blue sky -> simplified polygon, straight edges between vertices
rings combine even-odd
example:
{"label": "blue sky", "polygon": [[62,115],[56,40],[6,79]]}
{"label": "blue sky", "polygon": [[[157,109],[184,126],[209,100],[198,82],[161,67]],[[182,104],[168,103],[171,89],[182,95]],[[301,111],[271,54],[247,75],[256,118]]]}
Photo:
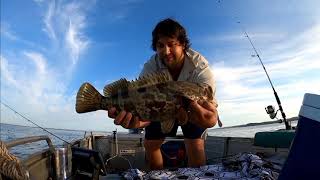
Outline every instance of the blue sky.
{"label": "blue sky", "polygon": [[[257,57],[250,56],[255,53],[244,35],[243,28],[247,31],[263,60],[280,98],[287,117],[297,116],[300,108],[304,93],[320,93],[320,2],[316,0],[284,0],[280,1],[276,0],[224,0],[216,1],[212,0],[192,1],[179,0],[175,1],[167,0],[161,1],[133,0],[47,1],[43,0],[25,1],[1,1],[1,100],[41,126],[46,127],[89,130],[110,131],[116,129],[123,131],[125,130],[114,125],[112,120],[108,118],[106,110],[84,114],[77,114],[74,109],[76,92],[83,82],[91,82],[101,93],[104,85],[124,77],[129,80],[134,79],[139,75],[144,63],[154,53],[151,48],[151,32],[158,21],[168,17],[178,20],[186,29],[192,43],[191,47],[201,53],[208,59],[217,81],[217,97],[220,116],[225,126],[229,126],[270,120],[263,108],[270,104],[277,105],[272,90]],[[25,125],[31,124],[1,105],[1,122]]]}

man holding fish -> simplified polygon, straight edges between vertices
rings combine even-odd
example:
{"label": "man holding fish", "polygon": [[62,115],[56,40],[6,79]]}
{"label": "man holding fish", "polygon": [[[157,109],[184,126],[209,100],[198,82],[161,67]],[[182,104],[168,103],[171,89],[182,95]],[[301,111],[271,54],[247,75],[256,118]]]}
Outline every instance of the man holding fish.
{"label": "man holding fish", "polygon": [[[185,30],[177,21],[167,18],[158,23],[152,33],[152,48],[156,53],[152,56],[150,60],[146,62],[140,76],[141,78],[150,73],[163,72],[169,72],[173,81],[186,81],[194,83],[202,83],[211,86],[212,98],[206,99],[191,100],[185,105],[177,109],[176,116],[171,118],[175,120],[174,126],[170,132],[164,134],[161,130],[160,122],[155,122],[150,119],[143,119],[134,115],[130,112],[123,110],[116,114],[117,109],[114,107],[108,108],[108,116],[115,119],[114,123],[128,129],[135,128],[145,128],[145,139],[144,144],[150,169],[163,169],[163,161],[160,148],[166,136],[175,136],[179,123],[177,122],[188,121],[181,126],[184,136],[184,140],[188,158],[188,163],[190,167],[197,167],[205,165],[206,161],[204,143],[202,136],[206,129],[214,126],[218,122],[217,105],[215,98],[215,81],[207,61],[202,55],[190,48],[190,44]],[[182,104],[186,104],[181,99]]]}

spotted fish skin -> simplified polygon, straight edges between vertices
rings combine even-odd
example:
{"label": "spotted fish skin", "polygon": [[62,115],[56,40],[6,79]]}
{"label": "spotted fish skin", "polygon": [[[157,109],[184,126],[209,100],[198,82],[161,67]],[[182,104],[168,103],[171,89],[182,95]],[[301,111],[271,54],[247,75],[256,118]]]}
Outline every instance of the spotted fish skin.
{"label": "spotted fish skin", "polygon": [[170,132],[175,122],[175,116],[178,108],[183,107],[187,108],[188,104],[183,102],[202,100],[211,101],[213,100],[213,91],[210,85],[194,83],[186,81],[173,81],[168,73],[163,73],[161,72],[143,77],[135,81],[128,81],[124,79],[121,79],[111,84],[105,86],[104,91],[104,96],[101,95],[93,86],[88,83],[84,83],[80,88],[77,95],[76,110],[79,113],[83,113],[98,110],[106,110],[112,107],[116,107],[117,110],[124,110],[130,112],[135,116],[155,122],[160,122],[162,131],[164,133]]}
{"label": "spotted fish skin", "polygon": [[129,98],[122,98],[125,111],[127,110],[125,104],[134,104],[134,111],[138,116],[143,117],[152,121],[159,121],[161,122],[170,119],[174,119],[176,113],[177,108],[183,106],[180,99],[185,98],[189,100],[197,100],[201,99],[208,100],[212,100],[212,91],[209,85],[203,84],[202,85],[188,82],[186,81],[170,81],[163,83],[161,83],[144,88],[143,87],[143,91],[138,89],[137,91],[129,91]]}

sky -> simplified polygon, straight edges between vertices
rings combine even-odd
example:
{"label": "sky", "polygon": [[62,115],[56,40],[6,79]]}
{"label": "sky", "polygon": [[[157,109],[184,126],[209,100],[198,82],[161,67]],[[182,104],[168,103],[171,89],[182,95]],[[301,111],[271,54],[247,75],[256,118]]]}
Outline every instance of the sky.
{"label": "sky", "polygon": [[[75,111],[76,93],[83,82],[91,82],[101,93],[105,85],[121,78],[132,80],[138,76],[144,64],[154,53],[151,47],[151,32],[158,22],[168,17],[173,18],[182,24],[186,29],[191,42],[191,48],[201,53],[209,62],[216,80],[218,108],[219,115],[225,127],[229,126],[268,121],[270,120],[264,108],[270,104],[278,108],[272,89],[259,60],[244,33],[247,32],[259,54],[267,70],[281,101],[284,111],[289,118],[297,116],[305,93],[320,94],[320,1],[316,0],[240,0],[203,0],[199,1],[183,0],[165,0],[161,1],[149,0],[84,0],[80,1],[58,0],[54,1],[38,0],[8,0],[1,3],[1,101],[40,126],[48,128],[56,128],[99,131],[126,130],[113,124],[113,120],[107,117],[107,111],[98,111],[79,115]],[[1,122],[28,126],[32,124],[1,104]]]}

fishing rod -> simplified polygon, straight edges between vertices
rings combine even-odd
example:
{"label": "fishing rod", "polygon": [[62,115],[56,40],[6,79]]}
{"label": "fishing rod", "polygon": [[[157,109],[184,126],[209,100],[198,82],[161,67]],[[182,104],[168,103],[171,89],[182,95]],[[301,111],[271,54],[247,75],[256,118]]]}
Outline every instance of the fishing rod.
{"label": "fishing rod", "polygon": [[[256,49],[251,39],[243,27],[242,29],[245,35],[249,41],[255,53],[255,56],[257,56],[264,70],[265,74],[266,74],[270,84],[273,90],[274,94],[275,97],[284,122],[285,124],[286,130],[288,130],[292,129],[291,124],[286,118],[285,112],[284,111],[282,107],[280,99],[274,87],[272,82],[264,65],[261,58]],[[269,114],[271,118],[273,118],[275,117],[277,112],[274,114],[274,110],[272,106],[268,106],[266,109],[267,113]],[[236,22],[239,23],[240,25],[240,22]]]}
{"label": "fishing rod", "polygon": [[54,134],[42,127],[35,123],[31,120],[24,116],[18,112],[16,111],[8,105],[4,103],[1,101],[0,100],[1,104],[2,104],[6,107],[8,108],[23,118],[36,126],[46,132],[59,139],[68,144],[70,144],[70,143],[58,136]]}

